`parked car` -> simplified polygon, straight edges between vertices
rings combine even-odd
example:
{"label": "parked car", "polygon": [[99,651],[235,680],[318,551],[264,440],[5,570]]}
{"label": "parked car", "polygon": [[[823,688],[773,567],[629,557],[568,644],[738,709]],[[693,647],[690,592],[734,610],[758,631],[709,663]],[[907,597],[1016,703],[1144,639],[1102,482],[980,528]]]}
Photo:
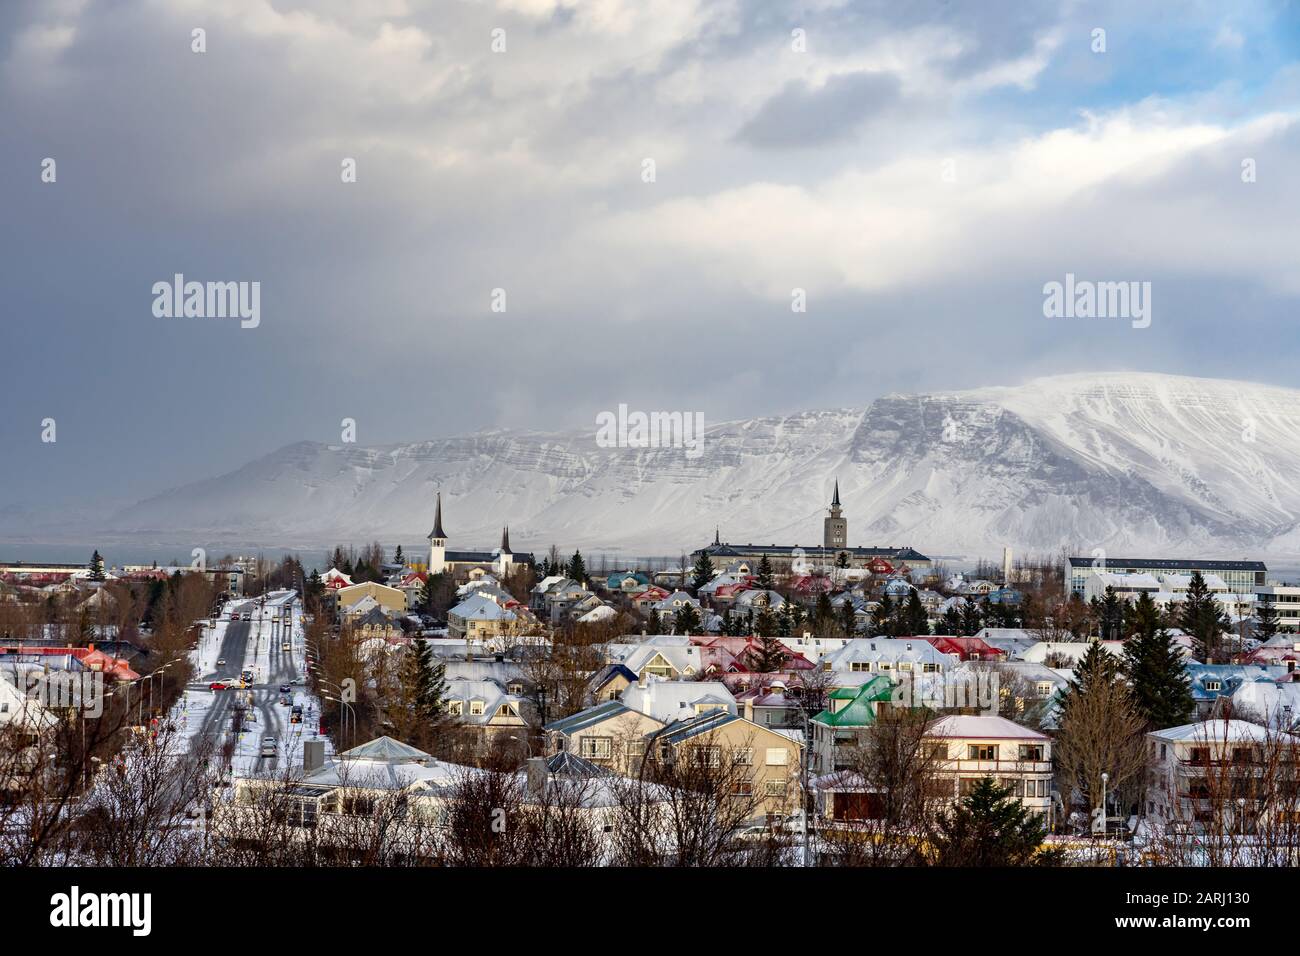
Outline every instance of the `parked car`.
{"label": "parked car", "polygon": [[279,694],[286,694],[291,693],[291,686],[287,683],[282,683],[279,687]]}
{"label": "parked car", "polygon": [[220,691],[228,689],[230,685],[224,681],[216,681],[209,684],[209,689],[213,691]]}
{"label": "parked car", "polygon": [[260,756],[266,757],[267,756],[273,757],[277,755],[277,739],[273,736],[267,736],[262,739],[260,750]]}
{"label": "parked car", "polygon": [[291,651],[291,644],[288,642],[283,642],[281,645],[281,650],[285,652]]}
{"label": "parked car", "polygon": [[292,708],[290,718],[290,723],[301,723],[303,719],[303,709],[301,704],[295,704]]}
{"label": "parked car", "polygon": [[226,664],[226,660],[223,658],[219,658],[216,662],[216,666],[223,666]]}

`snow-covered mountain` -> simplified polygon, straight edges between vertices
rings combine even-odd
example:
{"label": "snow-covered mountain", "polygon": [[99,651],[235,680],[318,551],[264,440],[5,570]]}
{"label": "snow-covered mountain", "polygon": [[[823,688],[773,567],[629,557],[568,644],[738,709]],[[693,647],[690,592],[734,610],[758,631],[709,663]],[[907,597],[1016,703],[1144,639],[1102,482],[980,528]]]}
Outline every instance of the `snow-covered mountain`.
{"label": "snow-covered mountain", "polygon": [[1111,554],[1300,555],[1300,391],[1247,383],[1155,374],[1111,373],[1051,377],[1016,386],[877,399],[864,409],[810,411],[711,426],[695,459],[678,449],[605,449],[596,446],[596,429],[557,433],[497,431],[441,440],[372,448],[304,443],[292,445],[221,477],[179,488],[119,511],[108,524],[109,530],[191,542],[218,536],[292,547],[371,539],[413,543],[429,532],[435,490],[442,490],[450,547],[492,546],[507,522],[516,549],[544,550],[551,544],[674,555],[709,541],[717,525],[725,541],[817,545],[833,482],[838,477],[852,545],[909,545],[937,555],[997,555],[1003,545],[1040,553],[1103,547]]}

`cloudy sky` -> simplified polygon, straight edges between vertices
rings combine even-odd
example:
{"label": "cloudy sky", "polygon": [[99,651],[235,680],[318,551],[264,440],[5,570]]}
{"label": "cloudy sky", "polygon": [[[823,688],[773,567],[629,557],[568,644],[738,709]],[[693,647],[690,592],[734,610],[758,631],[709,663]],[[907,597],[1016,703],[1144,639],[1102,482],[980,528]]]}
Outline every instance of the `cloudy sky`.
{"label": "cloudy sky", "polygon": [[[591,428],[597,412],[618,406],[702,411],[707,422],[814,407],[863,405],[879,394],[1015,383],[1055,372],[1138,369],[1293,384],[1300,299],[1300,10],[1284,3],[760,2],[733,0],[366,0],[6,0],[0,4],[0,285],[3,321],[0,509],[136,497],[220,473],[295,440],[339,441],[341,419],[355,418],[361,444],[416,440],[494,427]],[[1044,318],[1042,285],[1065,277],[1152,282],[1153,323]],[[261,323],[153,316],[151,287],[178,272],[190,279],[261,282]],[[342,183],[343,159],[356,159],[357,182]],[[40,441],[45,418],[57,421],[57,442]],[[791,312],[794,288],[806,290],[807,312]],[[506,312],[491,311],[492,289],[506,290]],[[42,182],[43,159],[56,160],[56,182]],[[206,30],[206,53],[192,51],[194,28]]]}

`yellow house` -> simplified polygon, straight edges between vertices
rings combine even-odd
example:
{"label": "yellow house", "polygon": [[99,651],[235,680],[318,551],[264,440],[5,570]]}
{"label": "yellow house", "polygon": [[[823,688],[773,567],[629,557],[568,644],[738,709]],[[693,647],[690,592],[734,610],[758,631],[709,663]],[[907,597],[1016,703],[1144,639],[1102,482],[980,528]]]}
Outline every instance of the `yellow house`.
{"label": "yellow house", "polygon": [[547,751],[551,754],[567,752],[622,775],[636,775],[646,750],[647,736],[663,729],[664,723],[650,716],[636,711],[617,701],[606,701],[565,718],[547,724],[544,728],[547,738]]}
{"label": "yellow house", "polygon": [[405,614],[407,602],[405,592],[376,582],[366,582],[334,590],[336,613],[341,615],[366,597],[370,597],[390,615],[399,616]]}
{"label": "yellow house", "polygon": [[753,817],[775,822],[797,811],[800,806],[802,745],[792,737],[725,711],[711,711],[688,720],[675,722],[649,738],[647,745],[650,758],[670,765],[685,760],[697,762],[701,767],[716,769],[720,780],[738,797],[753,800]]}

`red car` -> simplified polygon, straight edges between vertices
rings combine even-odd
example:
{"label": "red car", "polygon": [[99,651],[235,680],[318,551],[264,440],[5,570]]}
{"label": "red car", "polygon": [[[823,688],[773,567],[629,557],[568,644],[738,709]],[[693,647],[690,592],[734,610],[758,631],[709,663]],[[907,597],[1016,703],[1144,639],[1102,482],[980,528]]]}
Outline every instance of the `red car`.
{"label": "red car", "polygon": [[213,691],[227,690],[230,685],[224,681],[216,681],[209,684],[209,689]]}

